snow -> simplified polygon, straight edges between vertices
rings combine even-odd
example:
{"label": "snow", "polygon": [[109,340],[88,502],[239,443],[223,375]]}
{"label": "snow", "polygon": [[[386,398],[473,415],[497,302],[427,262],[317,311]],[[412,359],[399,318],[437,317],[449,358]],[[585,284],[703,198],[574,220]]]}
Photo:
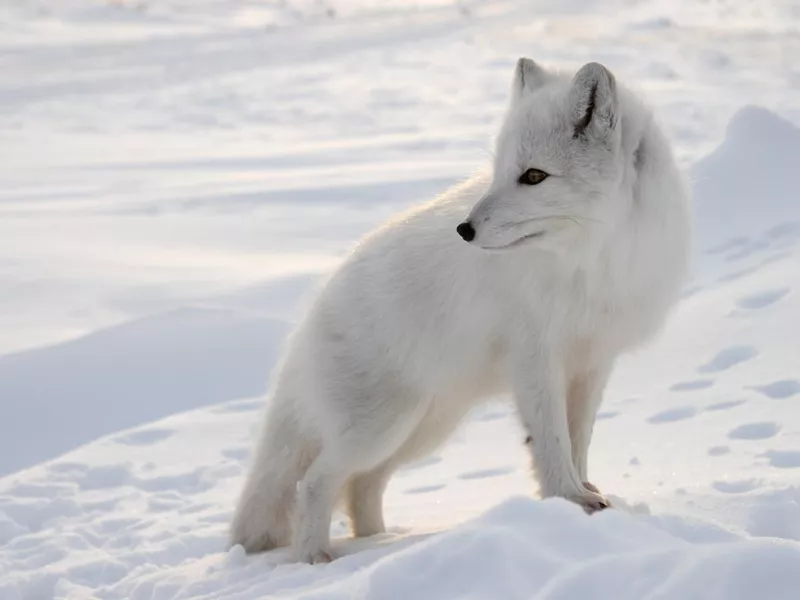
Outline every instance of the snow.
{"label": "snow", "polygon": [[0,473],[8,473],[63,453],[87,441],[127,427],[132,423],[144,422],[202,405],[259,394],[263,389],[266,365],[275,362],[279,351],[279,341],[285,335],[286,322],[220,309],[188,307],[118,325],[57,346],[14,354],[0,360],[0,398],[12,398],[16,401],[0,403],[0,421],[15,424],[0,439]]}
{"label": "snow", "polygon": [[[795,182],[800,145],[800,45],[796,2],[538,2],[322,0],[169,0],[104,2],[91,0],[0,0],[0,106],[0,278],[0,599],[309,598],[524,598],[795,599],[800,581],[800,346],[794,333],[800,312],[800,205]],[[610,495],[617,509],[588,517],[565,501],[536,499],[521,432],[506,397],[476,411],[441,451],[396,473],[386,493],[387,535],[353,541],[339,513],[332,524],[338,561],[318,566],[292,564],[285,549],[253,557],[225,546],[225,535],[263,407],[262,394],[284,338],[314,288],[360,235],[400,208],[429,197],[487,162],[489,139],[503,111],[512,65],[520,54],[568,69],[598,59],[643,93],[657,111],[694,186],[697,218],[694,278],[661,337],[619,363],[598,418],[591,454],[592,481]]]}

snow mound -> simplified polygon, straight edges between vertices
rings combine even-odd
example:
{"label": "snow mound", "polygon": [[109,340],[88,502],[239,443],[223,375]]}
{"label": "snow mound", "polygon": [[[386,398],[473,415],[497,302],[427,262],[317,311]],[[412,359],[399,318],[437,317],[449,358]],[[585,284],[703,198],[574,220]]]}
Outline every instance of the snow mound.
{"label": "snow mound", "polygon": [[[79,515],[85,508],[97,514],[94,519],[87,519],[83,537],[71,526],[54,538],[31,535],[8,539],[6,548],[18,558],[4,561],[0,597],[10,600],[51,597],[70,599],[100,597],[108,599],[171,598],[254,598],[346,599],[355,597],[375,600],[445,598],[510,598],[573,599],[587,596],[618,600],[639,600],[656,590],[660,600],[795,599],[800,580],[800,544],[774,539],[749,540],[703,522],[680,518],[635,517],[618,510],[587,517],[578,507],[560,499],[540,501],[514,496],[474,520],[441,534],[388,534],[367,540],[341,541],[334,547],[339,558],[328,566],[291,565],[286,550],[247,558],[239,546],[225,552],[221,527],[212,535],[208,529],[219,519],[209,519],[203,509],[184,512],[200,514],[197,526],[172,528],[166,521],[157,535],[154,523],[137,526],[136,518],[104,518],[102,503],[50,507],[47,512]],[[187,508],[177,495],[169,500],[165,485],[160,503],[150,505],[165,521],[175,507]],[[18,488],[32,497],[44,488]],[[54,472],[64,475],[71,463],[63,463]],[[134,546],[146,545],[149,538],[151,550],[136,550]],[[191,515],[178,519],[189,523]]]}
{"label": "snow mound", "polygon": [[[695,165],[691,171],[693,185],[696,225],[694,270],[696,279],[694,290],[708,286],[711,280],[724,283],[758,271],[766,265],[783,259],[800,238],[800,205],[795,178],[800,152],[800,130],[795,125],[763,107],[747,106],[737,111],[727,126],[725,140],[716,150]],[[760,305],[771,302],[771,297],[780,298],[786,289],[776,288],[769,297],[753,297],[749,304]]]}
{"label": "snow mound", "polygon": [[[741,109],[732,118],[727,128],[724,143],[710,155],[695,165],[692,172],[698,228],[698,237],[706,250],[726,240],[732,244],[731,249],[741,252],[746,246],[783,237],[800,235],[800,205],[797,187],[788,175],[796,171],[800,154],[800,130],[790,122],[763,107],[749,106]],[[776,221],[786,221],[783,226],[767,231]],[[763,233],[763,239],[758,241],[751,239]]]}
{"label": "snow mound", "polygon": [[[380,559],[340,581],[298,598],[351,598],[353,590],[359,590],[368,598],[518,598],[565,599],[588,597],[640,600],[657,589],[660,600],[699,598],[707,600],[732,600],[759,597],[795,599],[800,573],[793,572],[800,564],[800,545],[782,543],[777,540],[717,542],[716,530],[708,527],[709,535],[689,543],[666,530],[618,511],[608,511],[588,519],[579,508],[559,499],[540,502],[514,497],[470,523]],[[269,589],[252,590],[269,594]]]}
{"label": "snow mound", "polygon": [[275,359],[286,329],[286,323],[241,311],[204,308],[184,308],[107,329],[77,340],[46,348],[0,357],[0,398],[13,398],[14,402],[0,402],[0,423],[15,423],[0,436],[0,476],[51,458],[108,433],[197,407],[259,394],[265,389],[269,367]]}

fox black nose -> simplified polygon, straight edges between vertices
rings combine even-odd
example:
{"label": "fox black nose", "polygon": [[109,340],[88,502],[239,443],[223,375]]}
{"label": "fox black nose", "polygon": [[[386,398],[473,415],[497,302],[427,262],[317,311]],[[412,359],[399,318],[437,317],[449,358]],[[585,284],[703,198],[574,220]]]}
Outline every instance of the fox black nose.
{"label": "fox black nose", "polygon": [[473,240],[475,236],[475,231],[472,225],[469,221],[461,222],[457,227],[457,232],[465,241],[469,242]]}

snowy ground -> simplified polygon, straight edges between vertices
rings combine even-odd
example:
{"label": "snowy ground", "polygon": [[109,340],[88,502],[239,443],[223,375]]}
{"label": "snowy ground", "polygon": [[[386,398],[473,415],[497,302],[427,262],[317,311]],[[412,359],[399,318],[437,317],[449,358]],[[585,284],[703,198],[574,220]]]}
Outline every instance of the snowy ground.
{"label": "snowy ground", "polygon": [[[435,598],[676,599],[796,598],[800,583],[800,259],[800,206],[796,183],[800,146],[800,7],[794,2],[548,2],[159,0],[105,3],[88,0],[0,0],[0,279],[0,598]],[[396,210],[436,193],[487,161],[490,136],[501,114],[514,61],[521,54],[568,69],[598,59],[641,90],[658,112],[695,187],[698,219],[695,279],[661,339],[621,363],[603,405],[591,454],[592,479],[622,508],[588,518],[563,501],[536,502],[518,426],[503,398],[478,412],[440,453],[396,475],[385,500],[392,532],[378,539],[336,542],[341,559],[319,567],[288,564],[285,551],[247,558],[224,550],[225,529],[238,492],[268,373],[285,334],[319,275],[331,269],[358,236]],[[344,537],[346,525],[337,518],[333,533]]]}

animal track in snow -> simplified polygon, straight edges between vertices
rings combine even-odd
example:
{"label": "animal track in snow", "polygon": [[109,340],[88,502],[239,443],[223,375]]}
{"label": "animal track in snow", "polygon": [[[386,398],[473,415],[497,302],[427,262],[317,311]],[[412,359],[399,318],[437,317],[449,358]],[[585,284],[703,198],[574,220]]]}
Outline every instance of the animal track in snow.
{"label": "animal track in snow", "polygon": [[705,411],[717,411],[730,409],[742,404],[746,401],[740,398],[739,400],[725,401],[709,405],[705,407]]}
{"label": "animal track in snow", "polygon": [[748,492],[757,488],[760,484],[760,482],[754,479],[747,479],[749,480],[728,481],[726,480],[716,481],[711,485],[718,491],[729,494],[735,494]]}
{"label": "animal track in snow", "polygon": [[411,488],[404,491],[405,494],[415,495],[420,494],[425,494],[434,492],[442,489],[446,487],[444,484],[435,484],[433,485],[423,486]]}
{"label": "animal track in snow", "polygon": [[753,386],[750,388],[755,390],[772,399],[782,399],[790,397],[800,393],[800,381],[787,379],[785,380],[780,380],[760,386]]}
{"label": "animal track in snow", "polygon": [[714,373],[726,370],[736,365],[754,358],[758,355],[758,351],[754,348],[750,346],[731,346],[720,351],[707,363],[697,368],[698,373]]}
{"label": "animal track in snow", "polygon": [[114,442],[122,445],[141,446],[151,445],[164,440],[172,436],[174,431],[167,429],[151,428],[153,429],[147,429],[135,431],[119,436],[112,438]]}
{"label": "animal track in snow", "polygon": [[721,456],[729,453],[731,449],[727,446],[714,446],[709,448],[707,452],[709,456]]}
{"label": "animal track in snow", "polygon": [[749,310],[754,310],[763,308],[772,305],[788,294],[790,288],[778,288],[760,292],[740,298],[736,303],[739,308]]}
{"label": "animal track in snow", "polygon": [[792,221],[777,225],[765,232],[764,236],[774,241],[793,240],[800,238],[800,222]]}
{"label": "animal track in snow", "polygon": [[619,411],[605,411],[599,412],[596,416],[596,420],[604,420],[611,419],[619,415]]}
{"label": "animal track in snow", "polygon": [[697,408],[690,406],[683,406],[662,411],[651,416],[647,420],[648,422],[656,424],[673,422],[687,419],[693,417],[697,412]]}
{"label": "animal track in snow", "polygon": [[779,468],[795,468],[800,467],[800,451],[792,450],[785,451],[771,450],[761,455],[769,459],[771,466]]}
{"label": "animal track in snow", "polygon": [[463,473],[457,476],[459,479],[466,480],[490,478],[505,475],[511,473],[515,469],[504,467],[494,468],[472,471]]}
{"label": "animal track in snow", "polygon": [[714,379],[697,379],[695,380],[684,381],[673,384],[669,389],[676,392],[700,390],[710,388],[714,383]]}
{"label": "animal track in snow", "polygon": [[735,428],[728,433],[728,437],[732,439],[758,440],[767,439],[775,436],[780,430],[780,426],[773,422],[755,422],[741,425]]}

